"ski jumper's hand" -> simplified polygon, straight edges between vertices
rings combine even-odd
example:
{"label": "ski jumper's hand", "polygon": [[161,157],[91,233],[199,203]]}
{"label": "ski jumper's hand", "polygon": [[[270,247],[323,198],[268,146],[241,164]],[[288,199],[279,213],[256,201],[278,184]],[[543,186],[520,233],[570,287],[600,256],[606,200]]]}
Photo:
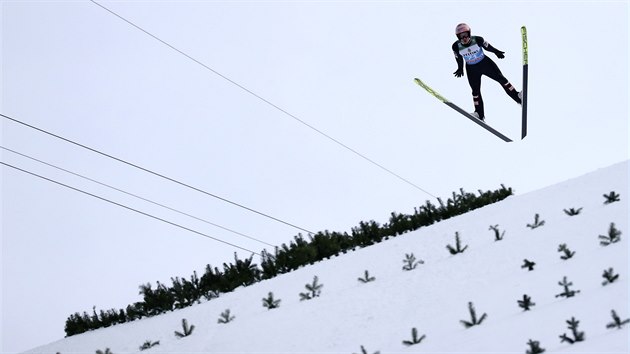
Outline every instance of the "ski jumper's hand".
{"label": "ski jumper's hand", "polygon": [[463,76],[464,75],[463,68],[459,68],[453,73],[454,75],[454,76],[458,78]]}
{"label": "ski jumper's hand", "polygon": [[483,42],[483,47],[489,51],[495,54],[499,59],[503,59],[505,57],[504,52],[494,47],[489,43],[486,41]]}

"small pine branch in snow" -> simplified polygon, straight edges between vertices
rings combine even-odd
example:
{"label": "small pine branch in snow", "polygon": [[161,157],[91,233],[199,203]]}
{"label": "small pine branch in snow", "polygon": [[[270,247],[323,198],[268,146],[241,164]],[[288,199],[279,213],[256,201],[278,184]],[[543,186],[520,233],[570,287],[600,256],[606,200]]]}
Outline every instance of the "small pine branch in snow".
{"label": "small pine branch in snow", "polygon": [[183,332],[174,331],[176,337],[181,338],[191,335],[195,327],[194,325],[189,326],[186,319],[182,319],[182,324]]}
{"label": "small pine branch in snow", "polygon": [[236,318],[230,314],[230,309],[226,309],[220,316],[218,320],[218,324],[219,323],[225,324],[230,322]]}
{"label": "small pine branch in snow", "polygon": [[529,311],[530,309],[530,307],[535,306],[535,302],[534,304],[531,300],[531,297],[526,294],[523,295],[523,300],[517,300],[518,306],[524,309],[524,311]]}
{"label": "small pine branch in snow", "polygon": [[630,323],[630,319],[628,319],[621,321],[620,317],[617,314],[614,310],[611,310],[611,314],[613,318],[613,322],[607,324],[606,328],[612,329],[613,328],[621,329],[623,325]]}
{"label": "small pine branch in snow", "polygon": [[502,240],[505,234],[505,231],[501,232],[500,231],[498,227],[500,225],[490,225],[489,230],[493,230],[494,231],[495,241],[499,241]]}
{"label": "small pine branch in snow", "polygon": [[375,280],[375,277],[370,277],[369,274],[368,270],[365,270],[365,273],[363,278],[358,278],[358,281],[365,283],[370,282]]}
{"label": "small pine branch in snow", "polygon": [[313,283],[311,284],[306,284],[305,286],[308,291],[309,289],[309,292],[305,293],[300,293],[300,301],[307,300],[309,300],[315,297],[319,297],[321,292],[321,288],[323,287],[323,284],[318,284],[318,277],[314,275]]}
{"label": "small pine branch in snow", "polygon": [[545,221],[544,220],[540,220],[540,218],[539,214],[535,214],[534,224],[527,224],[527,227],[534,229],[544,225],[545,223]]}
{"label": "small pine branch in snow", "polygon": [[205,299],[209,301],[210,300],[217,298],[221,295],[220,294],[218,291],[209,291],[203,294],[203,295]]}
{"label": "small pine branch in snow", "polygon": [[569,209],[563,209],[566,214],[570,216],[575,216],[580,214],[583,208],[575,209],[576,208],[571,208]]}
{"label": "small pine branch in snow", "polygon": [[564,275],[563,280],[564,281],[558,282],[559,285],[564,287],[564,292],[556,295],[555,297],[568,297],[566,298],[572,297],[576,294],[580,292],[580,290],[570,290],[569,287],[573,285],[573,283],[567,281],[567,277],[565,276]]}
{"label": "small pine branch in snow", "polygon": [[[368,353],[364,347],[362,345],[361,347],[361,354],[368,354]],[[376,351],[378,352],[374,352],[374,354],[380,354],[380,351]],[[357,353],[352,353],[355,354]]]}
{"label": "small pine branch in snow", "polygon": [[604,194],[603,196],[605,199],[604,204],[611,204],[611,203],[620,201],[620,195],[615,192],[616,191],[612,191],[608,194]]}
{"label": "small pine branch in snow", "polygon": [[402,343],[407,346],[409,346],[421,343],[421,341],[425,339],[426,335],[422,335],[421,337],[418,337],[417,329],[416,328],[412,328],[412,339],[410,340],[404,340]]}
{"label": "small pine branch in snow", "polygon": [[584,341],[585,337],[585,333],[583,332],[579,332],[578,329],[579,321],[577,321],[573,316],[571,319],[566,321],[568,325],[568,327],[572,332],[573,338],[568,337],[566,333],[559,336],[561,339],[561,343],[563,342],[567,342],[571,344],[573,344],[577,342]]}
{"label": "small pine branch in snow", "polygon": [[265,307],[269,309],[270,310],[276,308],[278,308],[281,301],[280,299],[276,300],[274,299],[273,294],[272,292],[269,292],[268,297],[262,299],[263,303],[263,307]]}
{"label": "small pine branch in snow", "polygon": [[424,260],[420,260],[416,261],[416,256],[412,253],[410,254],[406,254],[406,258],[403,261],[404,265],[402,269],[406,271],[409,271],[414,269],[420,264],[424,264]]}
{"label": "small pine branch in snow", "polygon": [[572,258],[575,253],[575,252],[570,250],[566,244],[560,244],[558,248],[558,252],[561,252],[565,253],[559,257],[564,260],[569,260],[567,259]]}
{"label": "small pine branch in snow", "polygon": [[607,246],[613,243],[616,243],[620,241],[620,235],[623,233],[617,229],[616,228],[614,223],[611,223],[609,227],[608,234],[609,235],[599,235],[600,243],[600,245],[605,246]]}
{"label": "small pine branch in snow", "polygon": [[471,318],[471,321],[467,321],[461,320],[459,321],[467,328],[469,328],[476,325],[480,325],[487,316],[485,312],[478,320],[477,317],[476,312],[472,302],[469,302],[468,305]]}
{"label": "small pine branch in snow", "polygon": [[462,248],[461,243],[458,232],[456,232],[455,235],[456,244],[455,247],[451,246],[450,244],[446,246],[450,254],[455,255],[459,253],[462,253],[467,249],[468,245]]}
{"label": "small pine branch in snow", "polygon": [[607,270],[604,270],[604,272],[602,276],[606,279],[605,280],[602,284],[604,286],[610,283],[612,283],[619,278],[619,274],[614,274],[614,271],[612,267]]}
{"label": "small pine branch in snow", "polygon": [[105,348],[107,349],[103,352],[102,350],[96,350],[96,354],[113,354],[110,350],[109,348]]}
{"label": "small pine branch in snow", "polygon": [[533,271],[536,263],[532,261],[527,260],[529,259],[524,259],[524,264],[520,267],[523,268],[523,269],[526,268],[529,270],[527,271]]}
{"label": "small pine branch in snow", "polygon": [[526,351],[526,354],[539,354],[545,352],[545,349],[540,347],[540,342],[538,341],[534,341],[530,339],[527,343],[530,347],[530,349]]}
{"label": "small pine branch in snow", "polygon": [[149,349],[160,344],[160,342],[159,341],[155,342],[150,341],[152,340],[147,340],[143,345],[139,347],[139,350],[142,351],[148,349]]}

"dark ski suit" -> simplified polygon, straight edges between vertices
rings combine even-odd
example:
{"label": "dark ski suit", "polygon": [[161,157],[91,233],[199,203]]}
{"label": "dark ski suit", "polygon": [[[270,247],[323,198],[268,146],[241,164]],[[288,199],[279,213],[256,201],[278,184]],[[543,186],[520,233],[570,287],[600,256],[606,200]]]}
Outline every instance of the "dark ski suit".
{"label": "dark ski suit", "polygon": [[494,80],[500,83],[508,95],[518,103],[522,103],[515,89],[503,75],[495,62],[485,55],[484,50],[485,49],[496,54],[499,58],[503,58],[503,52],[495,48],[479,36],[471,36],[470,42],[465,45],[459,40],[453,43],[452,47],[458,66],[456,73],[463,73],[463,63],[466,62],[466,70],[469,84],[472,89],[472,92],[475,109],[481,119],[484,119],[484,107],[480,89],[481,87],[481,76],[485,75]]}

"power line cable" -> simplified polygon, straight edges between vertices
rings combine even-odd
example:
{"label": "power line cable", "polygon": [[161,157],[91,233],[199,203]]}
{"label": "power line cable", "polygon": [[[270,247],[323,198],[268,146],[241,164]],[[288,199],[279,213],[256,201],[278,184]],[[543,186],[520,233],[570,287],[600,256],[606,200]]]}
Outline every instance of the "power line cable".
{"label": "power line cable", "polygon": [[240,246],[224,241],[201,232],[194,230],[173,222],[164,219],[130,207],[99,196],[82,190],[71,186],[20,168],[7,163],[0,161],[1,164],[14,169],[50,182],[98,199],[115,205],[122,208],[126,209],[168,224],[182,229],[208,238],[216,241],[260,256],[260,254],[256,252]]}
{"label": "power line cable", "polygon": [[91,178],[82,175],[63,168],[33,157],[0,145],[0,148],[23,157],[40,163],[75,176],[82,178],[89,181],[125,194],[161,207],[169,210],[189,217],[224,230],[260,243],[273,247],[276,246],[256,238],[228,228],[201,218],[165,205],[126,191]]}
{"label": "power line cable", "polygon": [[49,132],[45,130],[26,123],[19,120],[0,113],[1,117],[54,137],[64,141],[101,155],[117,161],[143,171],[180,185],[220,200],[249,211],[302,231],[312,234],[314,234],[314,232],[308,230],[264,213],[235,202],[182,182],[175,179],[140,166],[122,159],[100,151],[56,134]]}
{"label": "power line cable", "polygon": [[342,147],[397,178],[430,196],[437,199],[436,196],[405,178],[387,168],[347,145],[325,133],[317,128],[294,115],[240,84],[224,75],[179,49],[139,26],[122,16],[94,0],[89,1],[115,16],[151,37],[192,61],[232,84],[256,98],[286,115]]}

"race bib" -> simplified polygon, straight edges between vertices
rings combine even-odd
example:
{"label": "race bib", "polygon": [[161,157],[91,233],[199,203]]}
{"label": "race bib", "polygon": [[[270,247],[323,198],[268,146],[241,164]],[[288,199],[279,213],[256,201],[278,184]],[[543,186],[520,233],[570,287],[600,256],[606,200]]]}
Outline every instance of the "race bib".
{"label": "race bib", "polygon": [[472,44],[466,48],[459,44],[459,54],[464,58],[465,62],[469,65],[473,65],[481,61],[485,56],[482,48],[473,40]]}

